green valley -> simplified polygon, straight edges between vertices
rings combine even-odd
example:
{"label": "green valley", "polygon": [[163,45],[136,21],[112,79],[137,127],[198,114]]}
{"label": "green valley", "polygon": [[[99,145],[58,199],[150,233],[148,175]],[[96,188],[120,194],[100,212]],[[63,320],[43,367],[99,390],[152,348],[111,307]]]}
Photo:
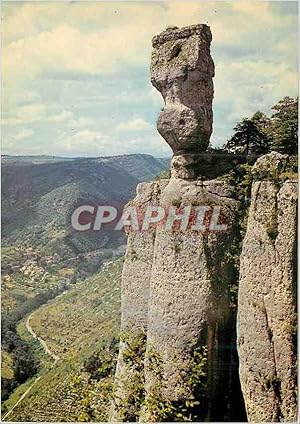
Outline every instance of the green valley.
{"label": "green valley", "polygon": [[[40,368],[38,375],[39,379],[34,384],[34,379],[25,383],[25,387],[20,386],[18,390],[20,396],[32,384],[30,391],[6,418],[10,421],[101,421],[106,420],[109,409],[109,404],[119,331],[120,311],[120,283],[123,258],[118,259],[106,264],[101,272],[77,284],[34,312],[30,321],[31,326],[37,335],[45,341],[50,350],[60,358],[53,367],[53,360],[46,357],[38,343],[25,329],[25,317],[18,326],[18,333],[32,345],[35,345],[35,356],[39,358]],[[4,416],[13,406],[13,401],[17,402],[18,394],[15,394],[3,404]]]}

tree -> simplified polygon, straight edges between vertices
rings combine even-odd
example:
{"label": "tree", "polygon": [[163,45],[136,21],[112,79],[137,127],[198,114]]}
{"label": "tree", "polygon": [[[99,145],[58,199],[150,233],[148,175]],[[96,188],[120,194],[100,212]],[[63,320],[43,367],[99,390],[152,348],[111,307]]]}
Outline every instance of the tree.
{"label": "tree", "polygon": [[262,112],[258,111],[253,116],[251,119],[245,118],[242,121],[238,122],[234,129],[235,133],[227,142],[224,147],[227,150],[231,152],[238,153],[246,155],[259,154],[263,154],[268,152],[270,144],[270,139],[267,133],[267,129],[269,126],[269,119]]}
{"label": "tree", "polygon": [[271,108],[276,112],[272,115],[270,127],[268,133],[272,140],[271,145],[271,149],[282,153],[291,154],[297,154],[298,138],[298,98],[285,97]]}

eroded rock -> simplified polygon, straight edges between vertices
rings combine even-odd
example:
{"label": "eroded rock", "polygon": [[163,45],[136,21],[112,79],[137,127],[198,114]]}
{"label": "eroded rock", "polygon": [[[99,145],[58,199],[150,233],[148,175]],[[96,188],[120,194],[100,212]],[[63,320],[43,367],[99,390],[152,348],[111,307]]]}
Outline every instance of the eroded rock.
{"label": "eroded rock", "polygon": [[[180,208],[186,205],[205,206],[209,209],[215,206],[220,207],[227,225],[226,231],[222,232],[206,231],[202,232],[186,231],[167,231],[163,228],[157,228],[150,288],[149,311],[145,371],[145,405],[142,415],[142,421],[150,422],[179,420],[190,415],[193,420],[200,421],[211,418],[214,413],[217,386],[223,385],[220,362],[216,359],[219,354],[216,341],[223,326],[229,318],[229,280],[224,278],[228,265],[226,254],[231,248],[232,234],[239,202],[231,198],[224,198],[210,191],[210,181],[200,187],[197,182],[172,179],[161,193],[160,205],[166,206],[175,204]],[[216,183],[212,181],[212,191],[216,191]],[[220,369],[216,366],[218,362]]]}
{"label": "eroded rock", "polygon": [[[146,345],[146,335],[148,323],[149,295],[151,274],[152,270],[155,235],[155,231],[129,231],[125,259],[122,276],[121,339],[115,379],[115,385],[114,402],[112,414],[112,421],[128,421],[137,420],[140,404],[134,400],[143,389],[144,381],[144,369],[143,364]],[[162,189],[167,184],[168,180],[161,180],[156,182],[140,183],[137,187],[136,197],[127,206],[135,206],[141,213],[147,205],[154,205],[158,203]]]}
{"label": "eroded rock", "polygon": [[165,107],[160,113],[157,124],[158,131],[171,147],[175,155],[185,153],[196,154],[205,151],[208,146],[212,130],[213,115],[212,110],[214,65],[210,53],[211,33],[208,25],[194,25],[180,29],[176,27],[170,27],[152,39],[153,49],[151,63],[151,82],[161,93],[165,102]]}
{"label": "eroded rock", "polygon": [[249,421],[260,422],[271,422],[282,421],[295,422],[297,418],[296,385],[296,346],[295,342],[296,332],[296,278],[295,274],[296,258],[297,182],[292,180],[281,183],[277,178],[273,179],[282,168],[286,157],[275,152],[260,158],[254,167],[255,175],[263,176],[267,179],[253,182],[247,230],[243,245],[241,257],[238,305],[238,347],[240,362],[240,378]]}

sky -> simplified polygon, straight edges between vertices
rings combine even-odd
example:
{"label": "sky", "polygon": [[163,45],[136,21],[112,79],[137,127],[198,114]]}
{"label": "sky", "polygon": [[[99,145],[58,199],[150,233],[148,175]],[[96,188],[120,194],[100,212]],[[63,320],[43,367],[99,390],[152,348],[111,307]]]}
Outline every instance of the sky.
{"label": "sky", "polygon": [[2,3],[2,153],[16,155],[99,156],[135,153],[144,153],[159,157],[171,156],[171,149],[156,131],[156,120],[163,103],[161,96],[150,84],[151,38],[171,25],[182,26],[200,23],[208,23],[212,32],[211,54],[215,63],[214,94],[214,128],[211,140],[212,146],[222,146],[231,135],[236,122],[245,117],[251,117],[258,109],[270,115],[272,106],[285,96],[295,97],[298,93],[297,64],[297,2],[233,1],[228,2],[218,1],[177,2],[173,0],[168,2],[163,1],[115,2],[61,2],[47,1]]}

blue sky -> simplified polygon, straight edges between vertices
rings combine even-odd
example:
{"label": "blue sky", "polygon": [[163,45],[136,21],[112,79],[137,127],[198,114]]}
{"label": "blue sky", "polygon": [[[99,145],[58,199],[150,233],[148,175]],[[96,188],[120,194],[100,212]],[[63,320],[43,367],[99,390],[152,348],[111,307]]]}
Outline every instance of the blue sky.
{"label": "blue sky", "polygon": [[198,23],[207,23],[211,28],[213,39],[211,51],[216,66],[214,108],[214,129],[211,141],[214,146],[223,145],[230,136],[235,123],[242,118],[250,116],[258,110],[269,113],[272,106],[283,96],[297,96],[297,2],[232,1],[162,2],[44,2],[2,2],[2,77],[3,81],[2,112],[2,153],[23,155],[40,154],[70,156],[95,156],[131,153],[148,153],[158,157],[169,156],[172,152],[156,131],[156,119],[163,102],[159,93],[151,86],[149,71],[152,37],[170,25],[183,26]]}

